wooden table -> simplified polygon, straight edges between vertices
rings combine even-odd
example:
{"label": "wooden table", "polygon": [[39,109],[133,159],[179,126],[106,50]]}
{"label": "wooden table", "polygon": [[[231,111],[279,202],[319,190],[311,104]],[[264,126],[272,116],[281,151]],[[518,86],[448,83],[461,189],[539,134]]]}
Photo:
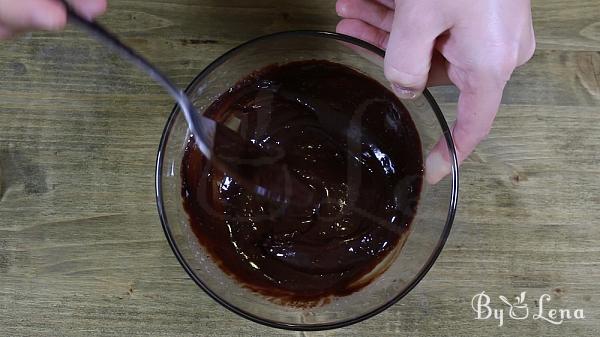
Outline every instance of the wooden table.
{"label": "wooden table", "polygon": [[[36,33],[0,45],[0,336],[86,336],[90,335],[223,336],[303,335],[272,329],[242,319],[210,300],[187,276],[167,246],[157,215],[154,197],[154,167],[156,150],[162,129],[173,103],[158,86],[82,33],[72,29],[60,34]],[[533,60],[516,72],[509,85],[492,133],[462,169],[459,213],[448,243],[431,272],[405,299],[373,319],[341,330],[313,333],[317,336],[460,336],[501,335],[600,336],[600,79],[600,0],[538,0],[533,2],[538,49]],[[288,29],[334,29],[337,20],[332,1],[247,0],[173,0],[169,1],[113,0],[103,21],[184,86],[209,62],[236,45],[258,35]],[[476,320],[470,299],[485,290],[496,308],[502,308],[498,295],[512,297],[526,290],[528,307],[537,314],[537,299],[546,292],[552,298],[545,308],[583,308],[586,318],[554,325],[541,320],[512,320],[506,317],[502,328],[495,319]],[[457,92],[449,87],[433,90],[451,120],[455,106]]]}

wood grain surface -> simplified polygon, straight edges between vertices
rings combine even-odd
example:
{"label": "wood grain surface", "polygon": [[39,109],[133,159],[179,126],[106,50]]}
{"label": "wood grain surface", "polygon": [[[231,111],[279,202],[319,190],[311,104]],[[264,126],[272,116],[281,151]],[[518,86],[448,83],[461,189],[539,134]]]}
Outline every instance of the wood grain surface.
{"label": "wood grain surface", "polygon": [[[162,129],[173,103],[158,86],[80,32],[70,29],[62,33],[34,33],[0,45],[0,336],[503,336],[600,336],[600,0],[538,0],[533,3],[538,49],[533,59],[515,73],[505,93],[503,104],[491,134],[462,169],[459,211],[451,236],[437,263],[421,283],[404,300],[374,318],[344,329],[314,333],[289,332],[268,328],[239,318],[210,299],[189,279],[172,254],[162,232],[156,210],[153,187],[155,156]],[[337,21],[333,1],[313,0],[176,0],[166,1],[114,0],[102,20],[183,86],[211,61],[240,42],[267,33],[291,29],[334,29]],[[502,328],[493,320],[475,320],[470,298],[484,290],[498,303],[497,295],[512,297],[526,290],[531,310],[535,310],[534,299],[545,293],[552,295],[551,308],[584,308],[585,318],[555,325],[539,320],[506,320]],[[451,120],[455,108],[456,92],[453,88],[437,88],[433,91]]]}

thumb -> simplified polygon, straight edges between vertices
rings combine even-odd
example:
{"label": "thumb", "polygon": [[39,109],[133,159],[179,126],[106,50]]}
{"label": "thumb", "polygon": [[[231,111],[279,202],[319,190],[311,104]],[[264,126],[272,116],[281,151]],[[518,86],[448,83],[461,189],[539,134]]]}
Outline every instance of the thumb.
{"label": "thumb", "polygon": [[35,0],[21,0],[17,1],[11,0],[0,0],[0,22],[5,30],[13,31],[20,31],[32,28],[54,30],[61,28],[66,24],[66,16],[61,4],[55,1]]}
{"label": "thumb", "polygon": [[425,88],[431,66],[431,59],[435,40],[439,34],[445,30],[441,24],[437,24],[435,18],[429,19],[422,17],[422,12],[402,5],[396,9],[385,58],[384,67],[385,76],[392,84],[392,88],[400,98],[407,99],[415,98]]}

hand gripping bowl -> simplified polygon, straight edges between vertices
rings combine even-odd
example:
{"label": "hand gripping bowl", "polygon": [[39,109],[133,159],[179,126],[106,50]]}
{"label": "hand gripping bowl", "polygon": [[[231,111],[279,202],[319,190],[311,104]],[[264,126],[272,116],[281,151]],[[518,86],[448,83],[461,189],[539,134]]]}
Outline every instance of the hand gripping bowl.
{"label": "hand gripping bowl", "polygon": [[[212,298],[228,309],[250,320],[273,327],[295,330],[318,330],[342,327],[367,319],[387,309],[410,292],[429,270],[440,253],[449,234],[456,210],[458,190],[458,173],[455,149],[449,128],[437,104],[429,92],[425,91],[417,100],[403,101],[418,131],[424,156],[440,138],[445,141],[452,161],[451,175],[437,184],[431,186],[424,181],[417,210],[402,248],[387,269],[367,286],[349,295],[335,298],[322,305],[307,307],[289,306],[278,304],[243,286],[220,269],[199,243],[190,227],[188,216],[183,206],[181,190],[182,182],[181,165],[189,135],[187,125],[178,107],[174,108],[165,126],[158,152],[156,167],[156,195],[159,214],[166,237],[176,257],[194,282]],[[201,113],[217,98],[247,74],[272,64],[306,60],[326,60],[350,67],[388,87],[383,71],[384,51],[357,39],[336,33],[313,31],[290,31],[260,37],[236,47],[219,58],[202,71],[187,88],[187,94]]]}

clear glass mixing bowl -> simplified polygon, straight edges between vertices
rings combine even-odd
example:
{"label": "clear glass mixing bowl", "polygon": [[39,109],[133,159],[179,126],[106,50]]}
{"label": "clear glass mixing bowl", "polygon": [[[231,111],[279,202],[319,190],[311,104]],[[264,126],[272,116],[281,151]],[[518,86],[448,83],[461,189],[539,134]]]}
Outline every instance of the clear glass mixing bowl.
{"label": "clear glass mixing bowl", "polygon": [[[293,307],[277,304],[258,294],[243,287],[219,268],[198,242],[189,226],[187,214],[183,208],[180,171],[182,159],[189,134],[186,121],[176,106],[166,124],[159,147],[156,166],[156,193],[158,209],[166,237],[176,257],[194,282],[216,301],[243,317],[273,327],[297,330],[318,330],[347,326],[378,314],[405,296],[426,274],[440,253],[449,234],[456,210],[458,190],[458,174],[455,150],[449,128],[438,106],[427,89],[417,100],[403,101],[413,120],[419,133],[424,157],[441,136],[445,141],[453,161],[451,175],[433,186],[424,181],[417,212],[403,247],[389,268],[373,282],[356,293],[333,299],[329,304],[308,308]],[[264,36],[245,43],[226,53],[211,64],[194,79],[187,89],[188,95],[201,113],[218,97],[246,75],[273,63],[285,63],[302,60],[327,60],[348,66],[376,80],[385,86],[390,86],[383,73],[383,51],[369,44],[354,38],[334,33],[313,31],[291,31]]]}

